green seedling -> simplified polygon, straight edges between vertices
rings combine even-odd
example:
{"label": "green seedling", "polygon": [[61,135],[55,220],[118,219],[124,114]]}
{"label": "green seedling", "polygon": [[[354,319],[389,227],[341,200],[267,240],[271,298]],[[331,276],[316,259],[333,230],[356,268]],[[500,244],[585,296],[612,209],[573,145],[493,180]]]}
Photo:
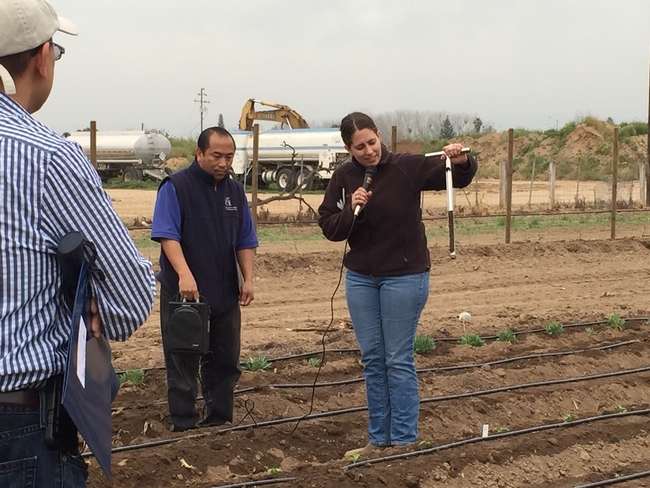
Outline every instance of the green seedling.
{"label": "green seedling", "polygon": [[605,325],[610,328],[613,328],[619,330],[623,330],[625,324],[625,320],[621,318],[616,314],[609,315],[606,320],[608,320],[607,321]]}
{"label": "green seedling", "polygon": [[434,339],[427,335],[418,335],[415,340],[414,345],[414,352],[417,354],[425,354],[436,348]]}
{"label": "green seedling", "polygon": [[353,463],[356,463],[360,461],[364,458],[363,454],[359,453],[355,453],[357,454],[353,454],[351,457]]}
{"label": "green seedling", "polygon": [[627,408],[623,406],[618,406],[618,411],[621,413],[625,413],[627,412]]}
{"label": "green seedling", "polygon": [[508,329],[500,331],[497,335],[497,341],[506,342],[512,342],[516,339],[516,335],[510,330]]}
{"label": "green seedling", "polygon": [[480,347],[485,345],[485,341],[477,334],[470,333],[465,335],[461,338],[459,342],[460,344],[469,345],[473,347]]}
{"label": "green seedling", "polygon": [[563,420],[564,422],[568,422],[576,419],[576,418],[573,414],[569,413],[568,413],[564,415],[563,416]]}
{"label": "green seedling", "polygon": [[500,427],[497,429],[497,433],[502,433],[507,432],[510,430],[506,427]]}
{"label": "green seedling", "polygon": [[311,358],[308,360],[308,364],[313,367],[320,367],[322,363],[322,360],[319,358]]}
{"label": "green seedling", "polygon": [[263,371],[267,369],[271,366],[271,363],[267,360],[265,356],[256,356],[248,359],[243,366],[243,369],[250,371]]}
{"label": "green seedling", "polygon": [[615,473],[614,476],[614,478],[620,478],[621,474],[620,476],[620,473]]}
{"label": "green seedling", "polygon": [[431,447],[435,445],[435,443],[434,441],[426,440],[422,440],[424,441],[420,441],[418,445],[419,447],[423,447],[427,448]]}
{"label": "green seedling", "polygon": [[585,327],[585,332],[591,335],[595,334],[594,328],[592,327]]}
{"label": "green seedling", "polygon": [[552,335],[558,335],[562,334],[564,330],[564,326],[561,323],[557,322],[551,322],[546,326],[545,330],[547,334]]}
{"label": "green seedling", "polygon": [[123,373],[119,375],[120,385],[124,385],[128,380],[132,385],[137,386],[143,384],[145,379],[145,372],[141,369],[137,369],[135,370],[130,370]]}
{"label": "green seedling", "polygon": [[282,472],[281,468],[276,467],[272,467],[267,469],[267,473],[271,475],[275,475],[280,473]]}

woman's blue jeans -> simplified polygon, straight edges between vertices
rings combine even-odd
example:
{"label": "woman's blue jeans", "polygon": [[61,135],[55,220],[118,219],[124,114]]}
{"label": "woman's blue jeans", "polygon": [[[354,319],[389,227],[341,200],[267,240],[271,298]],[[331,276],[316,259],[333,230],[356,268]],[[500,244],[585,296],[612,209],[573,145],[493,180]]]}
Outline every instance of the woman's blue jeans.
{"label": "woman's blue jeans", "polygon": [[419,394],[413,347],[418,320],[428,297],[429,287],[429,272],[387,277],[375,277],[348,270],[346,276],[346,299],[356,337],[361,351],[368,403],[370,443],[377,446],[402,445],[417,441],[418,435]]}

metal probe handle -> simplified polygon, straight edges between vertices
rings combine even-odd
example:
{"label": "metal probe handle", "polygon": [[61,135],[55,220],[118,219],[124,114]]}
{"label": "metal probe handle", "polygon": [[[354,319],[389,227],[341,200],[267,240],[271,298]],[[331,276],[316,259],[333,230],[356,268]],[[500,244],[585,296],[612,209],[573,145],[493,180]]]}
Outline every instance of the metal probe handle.
{"label": "metal probe handle", "polygon": [[[452,164],[449,156],[443,151],[439,151],[437,152],[429,153],[425,154],[425,157],[438,157],[444,155],[446,156],[445,161],[446,190],[447,198],[447,207],[449,231],[449,251],[451,259],[455,259],[456,255],[455,242],[455,232],[454,217],[453,213],[454,209],[455,191],[453,184],[453,177]],[[470,153],[470,148],[463,148],[460,153]]]}

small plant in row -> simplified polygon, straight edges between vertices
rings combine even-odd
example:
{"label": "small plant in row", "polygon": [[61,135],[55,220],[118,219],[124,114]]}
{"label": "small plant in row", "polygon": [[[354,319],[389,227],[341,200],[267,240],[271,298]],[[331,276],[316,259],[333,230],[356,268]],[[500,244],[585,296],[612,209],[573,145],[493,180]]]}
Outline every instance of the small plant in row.
{"label": "small plant in row", "polygon": [[417,354],[425,354],[429,352],[434,349],[435,349],[436,345],[434,339],[427,335],[419,335],[415,338],[414,347],[414,352]]}
{"label": "small plant in row", "polygon": [[516,336],[515,333],[508,329],[500,331],[497,335],[497,341],[504,342],[512,342],[516,340]]}
{"label": "small plant in row", "polygon": [[551,322],[546,326],[545,330],[547,334],[552,335],[559,335],[563,333],[564,331],[564,327],[561,323],[557,322]]}
{"label": "small plant in row", "polygon": [[251,371],[263,371],[267,369],[271,366],[271,363],[267,360],[265,356],[256,356],[248,359],[242,367],[246,370]]}
{"label": "small plant in row", "polygon": [[126,371],[119,375],[120,386],[124,385],[126,382],[130,382],[132,385],[137,386],[143,384],[145,379],[145,374],[144,370],[140,369],[132,370]]}
{"label": "small plant in row", "polygon": [[568,422],[576,419],[575,415],[571,414],[572,413],[568,413],[564,415],[563,416],[563,420],[564,422]]}
{"label": "small plant in row", "polygon": [[485,342],[478,334],[471,333],[463,335],[459,342],[459,343],[465,345],[469,345],[473,347],[480,347],[485,345]]}
{"label": "small plant in row", "polygon": [[619,330],[623,330],[623,329],[625,325],[625,320],[620,317],[616,314],[612,314],[606,318],[606,327],[615,329]]}
{"label": "small plant in row", "polygon": [[309,366],[316,367],[320,367],[322,363],[322,359],[320,358],[310,358],[308,361]]}

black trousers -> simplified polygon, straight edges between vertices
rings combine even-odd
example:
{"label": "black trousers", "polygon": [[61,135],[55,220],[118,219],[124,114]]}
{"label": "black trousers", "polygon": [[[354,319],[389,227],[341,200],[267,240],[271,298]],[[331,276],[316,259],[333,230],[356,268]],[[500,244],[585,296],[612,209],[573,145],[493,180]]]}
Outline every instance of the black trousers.
{"label": "black trousers", "polygon": [[[203,422],[207,425],[221,425],[227,422],[232,422],[234,406],[234,389],[241,374],[239,365],[240,349],[241,314],[239,304],[222,315],[210,314],[210,327],[209,352],[204,355],[188,353],[166,353],[164,333],[162,338],[167,376],[167,388],[170,416],[175,429],[182,430],[193,427],[201,417],[195,407],[198,390],[197,381],[200,366],[201,391],[206,405],[207,413]],[[169,302],[175,297],[163,287],[161,291],[160,314],[163,331],[169,316]]]}

